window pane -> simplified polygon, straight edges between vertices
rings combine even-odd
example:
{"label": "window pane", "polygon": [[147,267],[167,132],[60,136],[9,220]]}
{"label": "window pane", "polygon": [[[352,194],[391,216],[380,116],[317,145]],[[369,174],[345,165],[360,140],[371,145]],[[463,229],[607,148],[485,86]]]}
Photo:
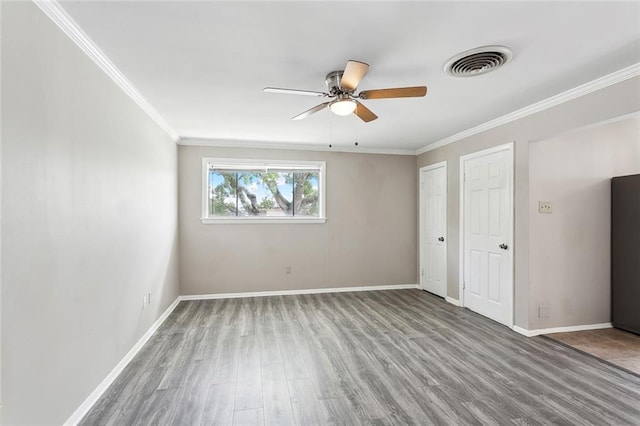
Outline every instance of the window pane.
{"label": "window pane", "polygon": [[296,172],[293,174],[294,178],[294,216],[305,216],[318,217],[319,213],[319,173],[316,171],[310,171],[308,172]]}
{"label": "window pane", "polygon": [[238,173],[238,204],[239,216],[256,216],[260,215],[260,204],[262,204],[264,200],[263,193],[258,191],[262,182],[260,172],[248,171]]}
{"label": "window pane", "polygon": [[[230,185],[233,190],[226,192],[231,195],[237,195],[237,216],[291,216],[293,212],[293,174],[286,172],[273,172],[247,171],[232,173],[228,172],[214,171],[217,176],[234,176],[238,183]],[[218,210],[211,210],[213,215],[226,215]],[[229,181],[236,182],[229,177]]]}
{"label": "window pane", "polygon": [[271,172],[262,173],[262,178],[264,191],[269,198],[269,204],[265,210],[266,216],[292,216],[293,212],[293,207],[292,203],[293,195],[292,173],[283,171]]}
{"label": "window pane", "polygon": [[236,173],[232,172],[222,172],[214,170],[209,170],[209,216],[236,216],[236,197],[235,193],[236,183]]}

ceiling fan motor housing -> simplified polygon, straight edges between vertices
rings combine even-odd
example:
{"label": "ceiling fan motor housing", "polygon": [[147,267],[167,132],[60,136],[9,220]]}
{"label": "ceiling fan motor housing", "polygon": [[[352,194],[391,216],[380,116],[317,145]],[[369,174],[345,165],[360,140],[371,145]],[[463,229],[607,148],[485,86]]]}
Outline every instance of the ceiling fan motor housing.
{"label": "ceiling fan motor housing", "polygon": [[343,75],[345,71],[339,70],[337,71],[333,71],[327,74],[326,79],[325,77],[325,82],[328,88],[329,93],[333,96],[346,93],[352,93],[353,91],[350,92],[342,88],[340,83]]}

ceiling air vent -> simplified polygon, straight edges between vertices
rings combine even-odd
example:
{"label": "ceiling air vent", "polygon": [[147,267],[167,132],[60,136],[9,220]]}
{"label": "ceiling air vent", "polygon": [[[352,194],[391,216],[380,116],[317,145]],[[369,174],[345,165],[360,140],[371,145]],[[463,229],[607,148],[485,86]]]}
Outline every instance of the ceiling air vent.
{"label": "ceiling air vent", "polygon": [[446,74],[458,77],[467,77],[474,76],[490,72],[505,64],[511,60],[513,56],[512,50],[504,46],[485,46],[463,52],[449,59],[446,63],[444,69]]}

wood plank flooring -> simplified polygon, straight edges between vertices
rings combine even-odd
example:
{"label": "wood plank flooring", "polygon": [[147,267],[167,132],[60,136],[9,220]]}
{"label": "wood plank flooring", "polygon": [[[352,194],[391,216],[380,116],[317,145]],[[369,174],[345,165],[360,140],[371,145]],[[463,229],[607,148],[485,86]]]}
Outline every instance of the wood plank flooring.
{"label": "wood plank flooring", "polygon": [[173,313],[85,417],[82,425],[305,425],[554,424],[640,425],[640,378],[544,338],[525,338],[505,327],[419,290],[398,290],[181,302]]}

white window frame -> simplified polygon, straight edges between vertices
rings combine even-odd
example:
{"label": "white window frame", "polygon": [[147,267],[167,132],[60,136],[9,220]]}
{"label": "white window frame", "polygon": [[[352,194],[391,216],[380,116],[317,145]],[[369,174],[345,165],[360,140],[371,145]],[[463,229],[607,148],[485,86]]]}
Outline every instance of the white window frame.
{"label": "white window frame", "polygon": [[[286,223],[309,224],[326,223],[326,163],[322,161],[307,161],[273,160],[217,158],[203,157],[202,162],[202,181],[201,198],[202,202],[201,219],[202,224],[254,224],[258,223],[267,224]],[[250,170],[273,168],[284,168],[295,170],[295,168],[306,169],[311,167],[319,169],[319,194],[318,217],[297,216],[276,217],[235,216],[223,217],[210,217],[208,200],[209,194],[208,188],[209,170],[211,165],[223,168],[245,168]]]}

